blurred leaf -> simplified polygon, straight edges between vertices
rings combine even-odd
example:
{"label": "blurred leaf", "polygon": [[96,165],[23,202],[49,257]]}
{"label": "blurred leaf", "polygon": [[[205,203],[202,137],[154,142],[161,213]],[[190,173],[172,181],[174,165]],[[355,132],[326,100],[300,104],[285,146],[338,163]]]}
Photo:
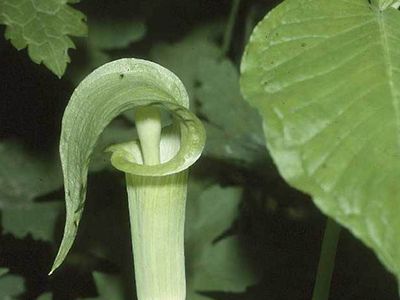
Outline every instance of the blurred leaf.
{"label": "blurred leaf", "polygon": [[147,28],[143,20],[137,19],[131,19],[127,20],[96,18],[96,16],[91,17],[89,14],[89,31],[88,38],[83,41],[80,50],[85,57],[83,61],[78,61],[72,64],[71,68],[70,77],[76,85],[85,77],[95,69],[100,66],[117,58],[122,58],[113,56],[106,50],[120,50],[126,48],[132,43],[139,41],[145,36]]}
{"label": "blurred leaf", "polygon": [[174,44],[162,43],[157,43],[150,51],[150,55],[151,59],[159,63],[174,72],[183,82],[190,96],[191,104],[191,109],[195,111],[197,106],[193,103],[194,97],[194,89],[198,82],[197,75],[200,63],[197,58],[203,58],[210,57],[212,58],[219,57],[221,50],[212,41],[220,34],[222,35],[223,26],[219,23],[211,23],[197,27],[182,40]]}
{"label": "blurred leaf", "polygon": [[44,195],[57,189],[62,186],[62,180],[58,162],[50,157],[40,157],[30,152],[15,141],[8,141],[0,143],[0,165],[2,166],[0,172],[0,208],[2,211],[2,225],[5,232],[14,234],[18,238],[22,238],[30,232],[35,239],[51,240],[55,222],[58,215],[63,207],[63,203],[37,203],[33,201],[36,197]]}
{"label": "blurred leaf", "polygon": [[258,160],[265,160],[266,155],[264,137],[261,126],[261,118],[256,110],[243,101],[239,88],[239,74],[232,62],[227,59],[223,59],[204,57],[197,58],[199,62],[198,79],[199,83],[195,93],[196,98],[200,101],[200,106],[198,113],[205,116],[209,123],[208,130],[208,144],[205,150],[205,155],[207,155],[219,158],[241,160],[247,162]]}
{"label": "blurred leaf", "polygon": [[[258,277],[250,267],[244,252],[240,249],[243,247],[237,237],[231,236],[221,240],[214,244],[209,243],[204,249],[202,255],[199,259],[197,267],[191,283],[195,291],[212,291],[235,292],[241,292],[245,291],[247,287],[258,282]],[[207,297],[198,294],[194,294],[189,297],[189,300],[202,299],[207,299]]]}
{"label": "blurred leaf", "polygon": [[120,276],[108,274],[98,272],[94,272],[93,275],[96,285],[99,296],[95,298],[83,298],[86,300],[125,300],[124,291]]}
{"label": "blurred leaf", "polygon": [[189,195],[192,195],[187,204],[186,241],[188,300],[204,300],[209,298],[196,293],[200,291],[213,291],[236,292],[244,291],[246,287],[257,282],[257,275],[251,271],[245,257],[241,252],[241,246],[236,236],[232,236],[213,242],[231,226],[238,213],[238,207],[242,193],[241,189],[232,187],[225,188],[215,185],[205,189],[200,195],[198,199],[193,199],[193,194],[200,190],[202,185],[193,181],[190,183]]}
{"label": "blurred leaf", "polygon": [[0,145],[0,209],[9,208],[24,207],[29,206],[34,198],[44,195],[57,189],[62,186],[62,177],[59,164],[56,160],[49,157],[40,157],[29,151],[15,141],[2,141]]}
{"label": "blurred leaf", "polygon": [[9,269],[5,268],[0,268],[0,277],[8,273],[9,271]]}
{"label": "blurred leaf", "polygon": [[211,242],[231,226],[238,213],[238,207],[242,193],[241,187],[230,187],[224,188],[215,184],[205,188],[204,183],[196,180],[190,180],[186,213],[187,222],[185,227],[187,237],[186,242],[191,254],[195,252],[201,252],[207,243]]}
{"label": "blurred leaf", "polygon": [[146,31],[146,27],[143,21],[139,20],[121,20],[115,19],[103,20],[89,19],[89,42],[93,47],[104,50],[122,49],[128,47],[132,43],[142,39],[145,35]]}
{"label": "blurred leaf", "polygon": [[216,41],[223,28],[219,23],[200,26],[189,34],[180,42],[173,44],[159,43],[151,51],[150,56],[156,61],[170,69],[177,74],[184,83],[191,97],[192,109],[205,118],[205,124],[207,131],[207,142],[204,154],[215,158],[247,162],[252,162],[260,159],[264,160],[266,154],[264,138],[261,126],[261,119],[256,111],[243,101],[239,88],[239,75],[233,63],[228,59],[221,56],[221,51]]}
{"label": "blurred leaf", "polygon": [[8,274],[7,273],[8,269],[1,269],[0,272],[0,299],[3,300],[16,300],[18,295],[24,292],[25,289],[24,284],[24,279],[21,277],[16,275]]}
{"label": "blurred leaf", "polygon": [[69,36],[85,36],[87,32],[84,15],[67,4],[65,0],[2,0],[0,3],[0,23],[6,25],[5,37],[19,50],[28,47],[28,54],[35,63],[42,63],[60,78],[63,75],[67,65],[70,61],[68,54],[68,49],[76,47]]}
{"label": "blurred leaf", "polygon": [[84,59],[81,61],[74,61],[66,74],[76,86],[89,74],[95,69],[100,66],[112,60],[110,56],[106,53],[94,47],[90,44],[86,42],[81,44],[79,48],[83,53]]}
{"label": "blurred leaf", "polygon": [[53,299],[53,297],[51,293],[47,293],[43,294],[36,299],[38,300],[49,300]]}
{"label": "blurred leaf", "polygon": [[116,300],[124,300],[123,286],[119,277],[115,275],[106,274],[98,272],[94,272],[93,274],[99,294],[101,299],[107,300],[111,299]]}
{"label": "blurred leaf", "polygon": [[58,217],[63,210],[64,206],[63,202],[50,202],[38,203],[33,202],[21,207],[16,207],[6,208],[2,210],[2,225],[5,233],[12,233],[17,238],[24,238],[29,233],[31,233],[33,238],[48,241],[52,241],[55,225]]}

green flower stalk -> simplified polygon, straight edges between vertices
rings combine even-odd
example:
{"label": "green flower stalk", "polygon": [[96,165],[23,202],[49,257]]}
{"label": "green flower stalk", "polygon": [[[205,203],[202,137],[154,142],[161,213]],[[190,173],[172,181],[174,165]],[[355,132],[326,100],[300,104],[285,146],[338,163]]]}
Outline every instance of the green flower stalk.
{"label": "green flower stalk", "polygon": [[[205,141],[205,131],[199,119],[188,110],[188,97],[184,86],[173,73],[154,63],[136,59],[121,59],[100,67],[88,76],[75,90],[67,107],[63,118],[60,148],[64,179],[67,214],[63,240],[50,274],[63,262],[74,241],[83,210],[85,199],[88,167],[92,151],[99,136],[108,123],[123,111],[135,108],[135,119],[139,140],[112,146],[108,150],[112,152],[111,164],[126,174],[126,178],[138,300],[185,300],[184,235],[184,222],[188,168],[200,157]],[[172,117],[172,124],[164,128],[161,127],[160,107],[170,112]]]}
{"label": "green flower stalk", "polygon": [[[130,215],[132,243],[135,265],[135,275],[137,286],[138,299],[185,299],[186,289],[184,259],[184,224],[187,183],[188,174],[187,169],[174,174],[162,176],[143,176],[126,173],[126,177]],[[180,146],[180,137],[177,130],[172,126],[165,129],[161,136],[161,129],[160,114],[157,108],[151,107],[145,107],[139,109],[135,116],[140,143],[128,143],[108,148],[116,155],[125,156],[124,152],[133,154],[136,160],[147,165],[156,165],[167,162],[177,154]]]}

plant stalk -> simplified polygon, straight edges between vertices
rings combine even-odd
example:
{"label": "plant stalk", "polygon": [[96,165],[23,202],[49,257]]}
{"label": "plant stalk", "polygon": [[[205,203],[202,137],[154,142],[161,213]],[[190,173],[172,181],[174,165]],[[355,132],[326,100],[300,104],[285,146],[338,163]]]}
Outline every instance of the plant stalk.
{"label": "plant stalk", "polygon": [[134,255],[135,272],[138,300],[184,300],[186,292],[184,257],[184,226],[187,177],[187,170],[176,174],[159,177],[146,177],[126,174],[133,251]]}
{"label": "plant stalk", "polygon": [[[184,256],[184,225],[187,188],[187,170],[181,172],[164,176],[140,176],[127,173],[126,177],[133,252],[135,268],[136,289],[139,300],[185,300],[186,290]],[[161,160],[160,154],[161,128],[160,112],[157,107],[141,107],[136,111],[135,118],[144,164],[151,165],[159,164]],[[173,151],[166,156],[174,156]],[[176,151],[179,147],[179,143],[175,145]]]}
{"label": "plant stalk", "polygon": [[234,26],[235,25],[238,12],[240,4],[240,0],[233,0],[232,2],[232,6],[224,34],[222,48],[221,47],[222,53],[224,57],[228,52],[232,41]]}
{"label": "plant stalk", "polygon": [[328,218],[326,226],[322,243],[320,258],[318,268],[316,280],[314,287],[313,295],[312,300],[328,300],[329,298],[331,281],[335,263],[335,259],[337,246],[340,234],[341,228],[336,222],[329,218]]}

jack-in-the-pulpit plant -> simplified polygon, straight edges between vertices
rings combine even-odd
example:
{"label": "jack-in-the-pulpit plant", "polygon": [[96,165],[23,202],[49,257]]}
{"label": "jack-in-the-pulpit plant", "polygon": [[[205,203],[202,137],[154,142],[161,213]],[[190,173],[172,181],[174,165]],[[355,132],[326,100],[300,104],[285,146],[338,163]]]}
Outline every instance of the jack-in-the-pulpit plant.
{"label": "jack-in-the-pulpit plant", "polygon": [[[152,62],[136,59],[122,59],[107,64],[97,69],[82,81],[73,94],[64,114],[61,133],[60,150],[64,179],[66,203],[66,221],[63,239],[51,272],[60,266],[71,247],[76,236],[85,201],[88,168],[92,151],[99,136],[110,121],[126,110],[135,109],[135,117],[138,140],[108,147],[112,154],[111,161],[114,167],[126,173],[127,186],[138,299],[143,300],[185,300],[184,237],[184,218],[188,169],[200,156],[205,142],[205,131],[199,119],[188,110],[189,103],[187,93],[181,81],[170,71]],[[170,113],[172,121],[170,125],[162,127],[160,113],[161,108]]]}

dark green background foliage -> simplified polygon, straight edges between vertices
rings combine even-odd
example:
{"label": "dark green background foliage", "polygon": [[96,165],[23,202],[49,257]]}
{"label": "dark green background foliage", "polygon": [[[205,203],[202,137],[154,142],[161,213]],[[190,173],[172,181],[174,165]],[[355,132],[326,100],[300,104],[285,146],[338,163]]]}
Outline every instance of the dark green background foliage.
{"label": "dark green background foliage", "polygon": [[[104,132],[93,157],[88,185],[88,200],[77,242],[62,268],[51,277],[47,275],[61,238],[64,221],[62,177],[57,152],[62,113],[75,86],[94,68],[108,61],[123,57],[138,57],[155,61],[175,72],[185,84],[191,97],[192,108],[205,123],[208,139],[204,155],[191,171],[187,214],[186,247],[188,290],[188,300],[215,299],[227,300],[264,299],[311,299],[325,219],[306,196],[288,187],[279,176],[265,149],[260,117],[241,98],[238,82],[238,64],[252,27],[279,1],[241,1],[230,44],[226,32],[231,6],[231,1],[200,0],[192,1],[176,0],[164,1],[158,0],[136,1],[86,0],[72,6],[87,16],[89,34],[88,38],[73,38],[78,50],[70,50],[71,62],[61,80],[47,69],[32,62],[24,49],[19,52],[5,39],[0,38],[0,198],[1,220],[0,253],[0,299],[57,299],[134,299],[134,282],[130,249],[128,216],[123,174],[112,169],[103,151],[109,144],[130,139],[133,134],[132,113],[126,113],[114,121]],[[373,254],[344,230],[340,239],[330,299],[347,300],[397,299],[395,280],[384,269]],[[84,28],[80,28],[75,35],[83,34]]]}

